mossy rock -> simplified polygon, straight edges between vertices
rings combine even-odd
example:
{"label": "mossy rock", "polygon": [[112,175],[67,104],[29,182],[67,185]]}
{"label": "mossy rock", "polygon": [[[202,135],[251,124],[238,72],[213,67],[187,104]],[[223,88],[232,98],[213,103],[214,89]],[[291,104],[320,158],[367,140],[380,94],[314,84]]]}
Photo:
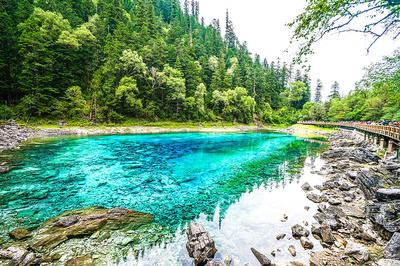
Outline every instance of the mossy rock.
{"label": "mossy rock", "polygon": [[89,208],[67,211],[59,216],[50,219],[46,221],[38,228],[34,237],[29,244],[35,251],[42,252],[49,251],[63,242],[73,238],[79,238],[89,236],[98,232],[115,230],[124,231],[135,230],[141,226],[149,224],[154,220],[154,216],[151,214],[145,213],[123,208],[107,209],[100,207],[89,207]]}

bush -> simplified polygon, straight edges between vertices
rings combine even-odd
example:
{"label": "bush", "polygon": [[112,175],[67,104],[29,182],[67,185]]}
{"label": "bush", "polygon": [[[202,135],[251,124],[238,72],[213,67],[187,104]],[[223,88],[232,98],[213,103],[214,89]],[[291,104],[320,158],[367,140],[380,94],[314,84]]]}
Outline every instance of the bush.
{"label": "bush", "polygon": [[15,114],[14,110],[10,107],[6,105],[0,105],[0,120],[7,120],[12,118],[16,115]]}

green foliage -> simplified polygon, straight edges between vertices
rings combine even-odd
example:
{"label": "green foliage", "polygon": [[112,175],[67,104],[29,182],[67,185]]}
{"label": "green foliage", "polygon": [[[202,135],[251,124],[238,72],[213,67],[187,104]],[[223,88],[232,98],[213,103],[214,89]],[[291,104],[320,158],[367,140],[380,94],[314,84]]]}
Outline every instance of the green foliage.
{"label": "green foliage", "polygon": [[376,0],[371,0],[367,1],[361,0],[344,0],[336,1],[314,0],[309,0],[304,12],[297,16],[295,20],[287,25],[294,28],[294,33],[292,39],[302,42],[297,61],[301,61],[301,56],[306,56],[313,53],[312,48],[313,44],[331,32],[357,32],[371,35],[373,40],[368,49],[380,38],[385,35],[391,35],[398,38],[398,17],[400,14],[400,4],[398,1]]}
{"label": "green foliage", "polygon": [[[16,116],[25,121],[44,121],[53,117],[84,123],[123,123],[135,120],[155,121],[166,120],[205,122],[219,120],[234,122],[252,123],[254,118],[260,117],[266,123],[286,123],[294,120],[309,96],[309,81],[302,78],[308,74],[299,72],[298,85],[291,84],[294,69],[285,63],[262,61],[258,55],[253,59],[245,44],[239,42],[228,14],[226,22],[227,29],[225,37],[221,37],[221,26],[219,20],[213,20],[210,26],[199,22],[199,3],[195,1],[185,1],[186,11],[182,12],[178,0],[96,0],[63,1],[57,0],[13,0],[11,5],[3,5],[0,14],[0,94],[3,116]],[[286,99],[280,97],[282,92]]]}

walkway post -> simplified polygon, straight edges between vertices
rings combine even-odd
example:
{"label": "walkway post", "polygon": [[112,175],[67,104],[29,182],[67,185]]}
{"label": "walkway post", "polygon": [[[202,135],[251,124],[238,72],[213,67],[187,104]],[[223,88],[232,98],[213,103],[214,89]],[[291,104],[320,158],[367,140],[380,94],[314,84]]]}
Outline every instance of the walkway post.
{"label": "walkway post", "polygon": [[380,148],[383,149],[384,149],[384,138],[381,138],[380,143]]}
{"label": "walkway post", "polygon": [[386,151],[390,152],[393,152],[393,146],[394,144],[392,140],[389,140],[388,145],[388,150]]}

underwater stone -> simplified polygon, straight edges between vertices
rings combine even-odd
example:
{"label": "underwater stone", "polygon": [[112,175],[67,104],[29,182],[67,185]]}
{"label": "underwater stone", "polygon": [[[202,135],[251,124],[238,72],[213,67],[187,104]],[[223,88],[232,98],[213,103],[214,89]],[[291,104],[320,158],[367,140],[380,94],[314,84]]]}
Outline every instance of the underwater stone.
{"label": "underwater stone", "polygon": [[91,235],[101,230],[118,230],[123,231],[134,230],[143,225],[151,223],[155,217],[151,214],[145,213],[123,208],[107,209],[99,207],[92,207],[65,212],[57,217],[52,218],[43,223],[43,224],[38,230],[39,233],[35,236],[30,245],[34,250],[41,252],[47,251],[67,240],[73,238],[78,238]]}
{"label": "underwater stone", "polygon": [[5,166],[0,166],[0,174],[2,174],[6,173],[10,171],[9,167]]}
{"label": "underwater stone", "polygon": [[65,266],[82,266],[80,265],[90,266],[94,265],[94,261],[91,254],[87,254],[87,255],[79,257],[75,257],[69,260],[65,263]]}
{"label": "underwater stone", "polygon": [[15,240],[22,240],[30,237],[32,235],[30,235],[28,230],[23,228],[17,228],[8,233],[10,237],[11,238]]}

